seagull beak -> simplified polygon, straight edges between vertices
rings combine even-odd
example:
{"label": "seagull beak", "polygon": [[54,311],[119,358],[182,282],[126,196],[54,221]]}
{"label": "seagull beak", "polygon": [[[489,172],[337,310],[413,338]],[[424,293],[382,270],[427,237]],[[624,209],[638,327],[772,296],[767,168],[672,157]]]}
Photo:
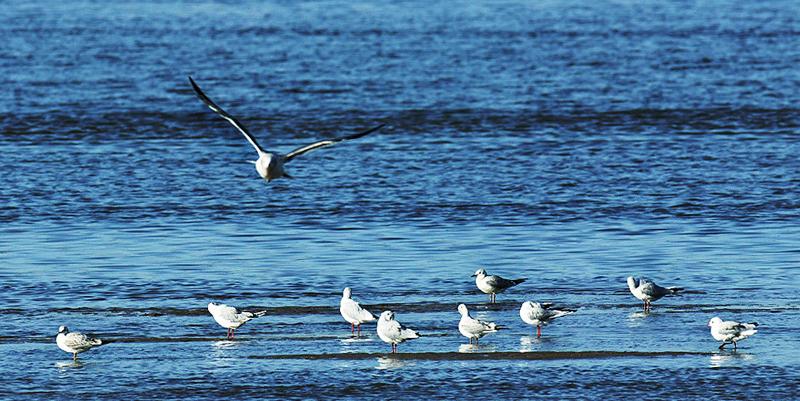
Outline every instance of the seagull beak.
{"label": "seagull beak", "polygon": [[478,274],[474,274],[470,277],[476,277],[477,275]]}

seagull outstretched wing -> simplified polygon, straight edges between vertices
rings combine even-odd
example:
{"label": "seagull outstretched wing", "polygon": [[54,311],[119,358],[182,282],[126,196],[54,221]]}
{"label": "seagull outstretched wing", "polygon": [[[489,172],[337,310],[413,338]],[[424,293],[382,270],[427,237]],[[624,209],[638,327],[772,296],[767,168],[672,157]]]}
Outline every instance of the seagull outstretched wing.
{"label": "seagull outstretched wing", "polygon": [[190,76],[189,79],[192,86],[197,95],[203,103],[204,103],[213,111],[229,122],[242,133],[251,145],[260,153],[265,153],[266,151],[258,144],[256,140],[244,125],[243,125],[234,117],[217,105],[209,98],[205,94]]}
{"label": "seagull outstretched wing", "polygon": [[319,141],[296,149],[292,151],[285,156],[285,162],[289,162],[295,157],[316,149],[334,144],[340,142],[359,138],[367,135],[385,126],[385,124],[380,124],[378,126],[353,134],[332,139]]}

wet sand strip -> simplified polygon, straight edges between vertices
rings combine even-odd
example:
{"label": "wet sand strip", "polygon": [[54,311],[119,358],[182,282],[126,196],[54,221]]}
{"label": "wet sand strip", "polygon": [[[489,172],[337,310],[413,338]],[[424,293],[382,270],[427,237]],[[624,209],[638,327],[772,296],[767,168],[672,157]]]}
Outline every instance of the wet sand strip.
{"label": "wet sand strip", "polygon": [[387,358],[401,360],[457,361],[478,360],[553,360],[586,359],[629,358],[660,357],[703,356],[713,355],[709,352],[670,351],[658,352],[618,351],[568,351],[566,352],[468,352],[464,353],[456,352],[433,352],[389,354],[383,353],[346,353],[312,354],[263,355],[248,356],[252,359],[295,359],[318,360],[361,360],[379,358]]}

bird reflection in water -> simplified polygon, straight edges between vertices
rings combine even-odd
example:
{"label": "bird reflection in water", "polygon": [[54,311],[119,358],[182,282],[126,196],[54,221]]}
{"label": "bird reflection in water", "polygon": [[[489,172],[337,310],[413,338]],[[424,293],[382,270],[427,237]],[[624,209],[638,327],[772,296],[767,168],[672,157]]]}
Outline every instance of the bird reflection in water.
{"label": "bird reflection in water", "polygon": [[396,369],[405,367],[409,365],[408,361],[400,359],[396,357],[392,356],[385,356],[377,358],[378,366],[377,364],[376,369],[386,370],[391,369]]}

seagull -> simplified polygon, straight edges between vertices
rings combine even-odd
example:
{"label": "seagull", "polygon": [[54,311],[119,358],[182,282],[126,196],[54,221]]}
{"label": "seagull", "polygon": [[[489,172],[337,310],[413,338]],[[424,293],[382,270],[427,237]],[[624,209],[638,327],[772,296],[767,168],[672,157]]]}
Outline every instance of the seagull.
{"label": "seagull", "polygon": [[627,283],[630,291],[635,297],[644,302],[644,310],[650,310],[652,301],[655,301],[665,296],[665,295],[676,294],[684,289],[677,287],[662,287],[647,279],[642,278],[638,280],[630,275],[627,279]]}
{"label": "seagull", "polygon": [[490,295],[490,302],[495,304],[496,298],[496,294],[504,291],[527,280],[525,278],[509,280],[495,275],[488,275],[485,269],[481,268],[471,276],[476,277],[476,286],[483,292]]}
{"label": "seagull", "polygon": [[395,316],[393,312],[389,311],[384,311],[379,317],[377,325],[377,335],[385,342],[391,344],[392,348],[391,353],[397,353],[397,345],[407,340],[419,338],[421,336],[415,331],[407,328],[395,320]]}
{"label": "seagull", "polygon": [[737,347],[737,341],[740,341],[757,333],[756,327],[758,326],[758,322],[743,323],[732,321],[723,321],[718,317],[714,317],[709,321],[710,333],[715,340],[723,342],[718,349],[722,350],[728,344],[733,344],[735,350]]}
{"label": "seagull", "polygon": [[251,161],[255,166],[258,173],[262,178],[268,182],[281,177],[292,178],[284,169],[284,165],[290,162],[296,157],[313,150],[340,142],[359,138],[367,135],[385,126],[385,124],[381,124],[377,126],[354,134],[326,140],[322,140],[305,146],[300,147],[284,155],[266,150],[260,146],[253,135],[234,117],[217,105],[209,98],[205,94],[191,77],[189,77],[190,82],[199,99],[204,103],[213,111],[229,122],[244,135],[248,142],[254,147],[257,152],[259,157],[256,161]]}
{"label": "seagull", "polygon": [[351,298],[351,289],[348,287],[344,289],[340,304],[340,312],[344,319],[351,324],[351,334],[355,334],[356,326],[358,327],[358,334],[360,337],[361,331],[361,324],[367,322],[375,321],[376,319],[374,315],[360,306],[359,303]]}
{"label": "seagull", "polygon": [[226,339],[234,339],[234,331],[238,328],[254,318],[264,316],[267,311],[251,312],[242,312],[234,307],[212,302],[208,304],[208,310],[218,324],[228,329]]}
{"label": "seagull", "polygon": [[553,303],[538,303],[527,301],[522,304],[519,314],[522,320],[526,323],[536,326],[537,330],[537,338],[541,336],[541,327],[547,324],[554,319],[574,313],[576,309],[551,309]]}
{"label": "seagull", "polygon": [[73,360],[77,360],[77,354],[90,350],[93,347],[105,344],[100,339],[92,338],[78,332],[70,332],[66,326],[59,326],[58,333],[56,339],[57,346],[64,351],[73,354]]}
{"label": "seagull", "polygon": [[470,317],[466,304],[460,304],[458,310],[461,316],[458,327],[461,334],[468,338],[471,345],[474,338],[476,346],[478,343],[478,339],[489,333],[496,332],[499,328],[495,323],[483,321]]}

